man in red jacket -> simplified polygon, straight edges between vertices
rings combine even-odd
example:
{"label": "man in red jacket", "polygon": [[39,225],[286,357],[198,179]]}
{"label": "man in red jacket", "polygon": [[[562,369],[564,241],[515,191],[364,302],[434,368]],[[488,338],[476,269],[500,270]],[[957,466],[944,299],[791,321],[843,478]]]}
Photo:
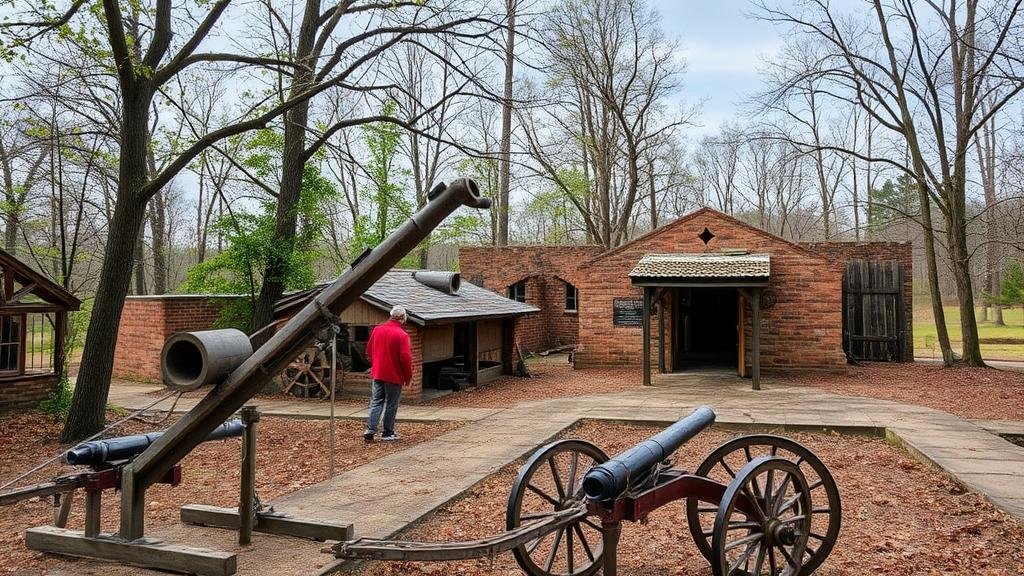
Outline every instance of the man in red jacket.
{"label": "man in red jacket", "polygon": [[402,327],[407,320],[406,310],[400,306],[394,306],[390,313],[390,320],[380,324],[373,329],[366,346],[366,355],[371,364],[372,387],[367,427],[363,434],[365,442],[372,442],[377,430],[383,409],[383,434],[381,439],[385,441],[394,441],[400,438],[395,432],[395,422],[402,389],[412,378],[412,356],[409,336]]}

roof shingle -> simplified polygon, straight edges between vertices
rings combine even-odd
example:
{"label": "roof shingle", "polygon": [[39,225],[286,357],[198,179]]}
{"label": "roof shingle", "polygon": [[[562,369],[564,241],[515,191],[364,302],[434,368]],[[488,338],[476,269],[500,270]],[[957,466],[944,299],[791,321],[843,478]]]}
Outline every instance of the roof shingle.
{"label": "roof shingle", "polygon": [[768,254],[741,254],[691,253],[680,253],[676,254],[650,254],[643,256],[630,273],[629,277],[654,278],[768,278],[770,271],[770,259]]}

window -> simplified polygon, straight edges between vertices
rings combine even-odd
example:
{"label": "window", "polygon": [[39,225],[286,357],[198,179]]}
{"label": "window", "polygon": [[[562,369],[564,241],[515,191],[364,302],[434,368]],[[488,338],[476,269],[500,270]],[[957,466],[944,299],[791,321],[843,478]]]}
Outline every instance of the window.
{"label": "window", "polygon": [[566,282],[565,285],[565,312],[576,312],[578,309],[578,289],[571,284]]}
{"label": "window", "polygon": [[526,303],[526,282],[523,280],[508,287],[508,298],[516,301]]}
{"label": "window", "polygon": [[13,316],[5,315],[0,317],[0,372],[20,372],[21,345],[21,329],[23,321],[22,316]]}

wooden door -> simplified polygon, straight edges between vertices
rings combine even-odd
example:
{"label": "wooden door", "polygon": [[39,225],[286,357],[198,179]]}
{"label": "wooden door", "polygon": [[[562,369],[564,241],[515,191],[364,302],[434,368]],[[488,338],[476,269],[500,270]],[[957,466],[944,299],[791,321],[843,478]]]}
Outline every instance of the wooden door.
{"label": "wooden door", "polygon": [[906,313],[903,296],[904,274],[902,265],[897,261],[865,261],[858,260],[847,263],[843,279],[843,348],[848,356],[857,360],[904,362],[906,346]]}

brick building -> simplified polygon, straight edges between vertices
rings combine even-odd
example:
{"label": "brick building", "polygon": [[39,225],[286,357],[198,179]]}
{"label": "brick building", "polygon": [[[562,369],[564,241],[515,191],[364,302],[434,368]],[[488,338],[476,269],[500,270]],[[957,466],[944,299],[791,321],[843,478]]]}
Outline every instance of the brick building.
{"label": "brick building", "polygon": [[[466,278],[496,292],[520,299],[541,309],[530,324],[522,324],[516,338],[532,352],[565,343],[575,326],[575,366],[650,364],[650,371],[670,372],[710,366],[728,367],[742,375],[758,377],[759,367],[841,369],[848,361],[843,342],[870,342],[875,355],[894,360],[912,360],[911,244],[907,243],[793,243],[706,207],[605,253],[593,246],[472,247],[460,249],[460,269]],[[863,271],[866,285],[844,294],[844,277],[857,277],[850,270]],[[874,290],[869,287],[885,279],[898,282],[899,289]]]}

